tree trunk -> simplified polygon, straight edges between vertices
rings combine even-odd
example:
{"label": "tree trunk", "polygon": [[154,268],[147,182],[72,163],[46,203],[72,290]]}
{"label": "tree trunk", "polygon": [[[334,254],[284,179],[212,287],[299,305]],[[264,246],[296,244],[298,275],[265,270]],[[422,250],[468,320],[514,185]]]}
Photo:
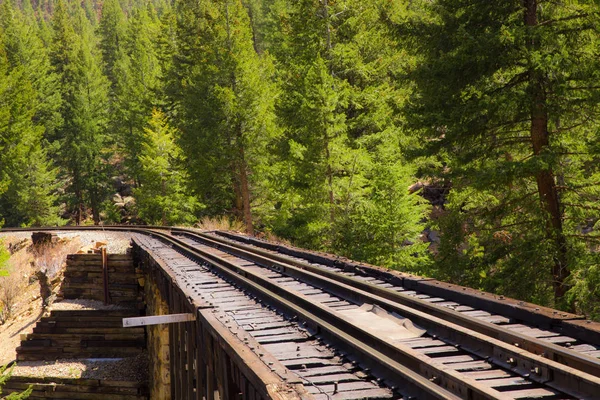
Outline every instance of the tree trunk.
{"label": "tree trunk", "polygon": [[[567,261],[567,248],[562,221],[562,211],[554,174],[551,167],[540,170],[535,174],[539,196],[544,209],[548,213],[549,219],[546,229],[547,237],[554,242],[556,250],[552,270],[555,302],[559,302],[564,296],[568,288],[565,282],[570,274]],[[541,156],[549,147],[548,116],[546,103],[545,78],[539,71],[532,68],[529,72],[531,95],[531,120],[530,135],[534,156]],[[524,0],[525,12],[525,25],[532,28],[538,24],[537,13],[537,0]],[[535,38],[529,38],[527,45],[530,49],[535,49],[540,45]]]}
{"label": "tree trunk", "polygon": [[335,222],[335,198],[333,188],[333,172],[331,164],[329,144],[329,140],[326,136],[325,146],[327,169],[326,171],[328,188],[328,194],[330,217],[330,222],[333,229],[333,225]]}
{"label": "tree trunk", "polygon": [[[335,221],[335,197],[333,189],[333,172],[331,162],[331,157],[329,143],[330,140],[326,131],[325,136],[325,149],[327,166],[326,175],[327,173],[328,194],[331,228],[333,228]],[[333,70],[331,62],[332,54],[331,56],[332,47],[329,8],[328,0],[322,1],[323,7],[323,16],[325,20],[326,48],[326,52],[328,63],[329,72],[333,77]]]}
{"label": "tree trunk", "polygon": [[326,39],[327,53],[327,57],[330,61],[331,57],[332,42],[331,39],[331,30],[329,16],[329,11],[328,6],[329,8],[328,0],[324,0],[322,4],[323,4],[323,12],[326,25]]}
{"label": "tree trunk", "polygon": [[243,212],[243,216],[246,227],[246,230],[249,235],[254,235],[253,220],[251,211],[250,194],[248,179],[248,174],[246,162],[244,156],[245,156],[243,146],[240,149],[240,165],[239,172],[240,188],[242,200]]}
{"label": "tree trunk", "polygon": [[77,226],[81,225],[82,220],[83,206],[83,196],[79,178],[78,170],[76,168],[73,172],[74,178],[73,187],[74,185],[74,192],[77,204],[76,215],[76,222],[75,220]]}
{"label": "tree trunk", "polygon": [[99,196],[96,190],[92,190],[91,193],[91,201],[92,215],[94,223],[94,225],[99,225],[100,223],[100,211]]}
{"label": "tree trunk", "polygon": [[[234,187],[237,213],[240,213],[246,226],[246,232],[250,235],[254,235],[253,222],[251,210],[250,193],[248,178],[248,166],[245,158],[244,137],[244,130],[241,122],[237,122],[234,128],[234,143],[238,150],[238,159],[233,162],[233,167]],[[229,50],[233,50],[228,3],[226,0],[225,4],[226,22],[228,42]],[[238,93],[236,76],[234,70],[231,73],[231,87],[236,94]]]}
{"label": "tree trunk", "polygon": [[[161,176],[161,193],[164,200],[166,197],[167,192],[166,183],[166,179]],[[161,223],[163,226],[167,226],[166,210],[163,206],[162,212],[161,219]]]}
{"label": "tree trunk", "polygon": [[255,13],[254,6],[251,2],[247,2],[246,6],[248,13],[251,28],[253,45],[254,49],[257,54],[262,54],[261,47],[259,43],[259,40],[257,36],[258,29],[256,21],[256,17]]}

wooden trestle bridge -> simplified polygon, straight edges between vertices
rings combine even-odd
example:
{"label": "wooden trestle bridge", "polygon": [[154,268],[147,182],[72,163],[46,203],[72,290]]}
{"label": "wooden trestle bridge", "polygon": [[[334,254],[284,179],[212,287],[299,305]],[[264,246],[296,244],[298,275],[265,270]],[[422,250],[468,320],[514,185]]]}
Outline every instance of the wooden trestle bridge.
{"label": "wooden trestle bridge", "polygon": [[[201,232],[174,228],[117,226],[88,228],[131,232],[134,259],[154,293],[154,306],[147,309],[153,315],[184,314],[177,322],[165,325],[168,358],[154,363],[168,375],[170,398],[175,399],[547,399],[600,399],[600,324],[588,321],[582,316],[554,310],[434,280],[387,270],[328,255],[276,244],[227,232]],[[160,358],[149,345],[150,357]]]}

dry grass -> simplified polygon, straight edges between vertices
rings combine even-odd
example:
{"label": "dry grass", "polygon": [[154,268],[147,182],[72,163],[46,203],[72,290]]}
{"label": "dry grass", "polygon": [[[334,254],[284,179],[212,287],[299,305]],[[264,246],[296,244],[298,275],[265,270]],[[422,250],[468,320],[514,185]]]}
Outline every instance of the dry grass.
{"label": "dry grass", "polygon": [[245,232],[245,226],[243,222],[235,219],[231,219],[225,215],[220,217],[204,217],[203,219],[196,223],[195,227],[202,230],[228,230],[232,231]]}
{"label": "dry grass", "polygon": [[264,234],[260,234],[256,236],[260,238],[268,241],[277,243],[283,245],[289,246],[293,246],[293,245],[289,240],[281,238],[271,232],[265,232]]}
{"label": "dry grass", "polygon": [[7,320],[13,316],[18,297],[26,286],[31,270],[31,256],[27,250],[27,246],[31,241],[25,243],[21,240],[13,238],[6,238],[5,242],[8,248],[11,253],[11,257],[8,261],[8,275],[0,277],[0,324],[4,324]]}
{"label": "dry grass", "polygon": [[0,277],[0,324],[2,324],[8,320],[12,316],[17,298],[21,292],[25,282],[20,274],[11,271],[8,276]]}
{"label": "dry grass", "polygon": [[68,254],[76,253],[81,246],[78,240],[71,241],[60,241],[54,244],[50,243],[33,248],[34,263],[35,269],[45,274],[49,279],[53,279],[60,273],[65,262]]}
{"label": "dry grass", "polygon": [[16,357],[16,348],[19,344],[21,334],[31,333],[37,321],[44,315],[43,300],[41,296],[40,284],[34,277],[37,270],[41,268],[56,276],[50,280],[50,288],[55,292],[60,286],[62,267],[66,260],[66,254],[76,253],[82,245],[92,244],[99,240],[109,241],[111,247],[125,250],[129,242],[130,236],[118,234],[107,235],[103,233],[84,233],[64,232],[56,245],[48,248],[48,254],[44,255],[42,251],[34,251],[31,245],[30,233],[22,233],[10,236],[0,233],[0,239],[4,239],[5,243],[12,253],[9,262],[10,266],[11,278],[17,280],[17,285],[22,285],[14,304],[12,312],[12,317],[3,324],[0,323],[0,365],[13,361]]}
{"label": "dry grass", "polygon": [[[219,230],[246,233],[246,228],[243,221],[232,219],[226,216],[221,216],[219,217],[204,217],[201,221],[197,222],[193,228],[202,231],[214,231]],[[271,232],[268,231],[264,232],[256,233],[256,237],[266,240],[284,245],[292,246],[292,244],[289,240],[279,237]],[[189,227],[181,226],[181,228],[191,229]]]}

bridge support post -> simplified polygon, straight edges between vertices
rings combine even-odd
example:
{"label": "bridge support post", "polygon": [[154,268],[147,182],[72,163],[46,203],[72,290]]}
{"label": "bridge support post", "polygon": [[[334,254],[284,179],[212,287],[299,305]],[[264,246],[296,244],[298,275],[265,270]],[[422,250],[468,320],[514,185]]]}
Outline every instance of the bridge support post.
{"label": "bridge support post", "polygon": [[[149,370],[149,387],[151,399],[165,399],[170,398],[171,392],[170,350],[169,343],[169,325],[157,325],[147,326],[147,345],[150,357]],[[167,303],[161,294],[155,279],[145,279],[144,291],[148,315],[160,315],[169,314],[169,308]]]}

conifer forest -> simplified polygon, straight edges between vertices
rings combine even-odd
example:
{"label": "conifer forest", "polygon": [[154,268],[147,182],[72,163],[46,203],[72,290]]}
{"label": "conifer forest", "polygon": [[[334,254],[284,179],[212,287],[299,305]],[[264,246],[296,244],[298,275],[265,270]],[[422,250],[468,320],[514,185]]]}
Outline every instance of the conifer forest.
{"label": "conifer forest", "polygon": [[421,0],[0,0],[0,224],[6,227],[100,224],[194,225],[213,218],[237,224],[249,233],[288,241],[296,245],[585,314],[600,320],[600,5],[594,0],[507,0],[499,1]]}

